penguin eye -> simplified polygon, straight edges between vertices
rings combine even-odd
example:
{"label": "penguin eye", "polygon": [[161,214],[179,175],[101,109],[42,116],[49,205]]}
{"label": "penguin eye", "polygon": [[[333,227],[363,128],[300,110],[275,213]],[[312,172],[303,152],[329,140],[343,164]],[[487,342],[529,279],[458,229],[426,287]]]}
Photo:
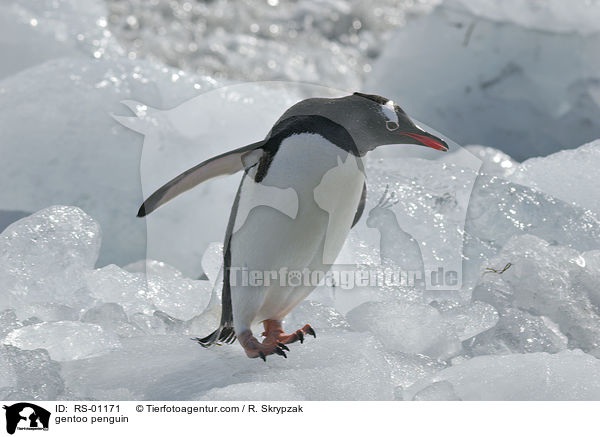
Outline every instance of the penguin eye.
{"label": "penguin eye", "polygon": [[390,131],[394,131],[398,129],[399,128],[399,124],[397,122],[391,121],[386,121],[386,128]]}

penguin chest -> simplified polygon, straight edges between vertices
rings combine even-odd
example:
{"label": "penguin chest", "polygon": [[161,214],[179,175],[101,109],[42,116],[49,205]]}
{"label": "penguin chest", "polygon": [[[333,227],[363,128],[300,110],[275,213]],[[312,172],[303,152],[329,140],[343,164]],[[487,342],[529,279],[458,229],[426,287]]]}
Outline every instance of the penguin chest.
{"label": "penguin chest", "polygon": [[340,250],[351,227],[360,199],[365,178],[358,158],[346,152],[317,134],[291,136],[282,142],[263,180],[259,183],[254,181],[252,171],[244,178],[240,191],[237,214],[231,242],[232,265],[268,270],[277,270],[281,268],[300,270],[312,266],[332,265]]}

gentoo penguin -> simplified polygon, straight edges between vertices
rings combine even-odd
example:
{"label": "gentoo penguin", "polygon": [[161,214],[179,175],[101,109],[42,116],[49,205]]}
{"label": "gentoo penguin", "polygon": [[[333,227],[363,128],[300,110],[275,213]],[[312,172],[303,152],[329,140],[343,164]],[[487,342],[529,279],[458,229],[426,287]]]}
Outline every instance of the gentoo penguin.
{"label": "gentoo penguin", "polygon": [[[361,218],[366,198],[366,184],[361,158],[378,146],[390,144],[418,144],[445,152],[449,148],[444,141],[418,127],[396,103],[381,96],[359,93],[339,98],[310,98],[293,105],[283,114],[263,140],[212,158],[186,171],[169,182],[149,197],[140,208],[138,216],[142,218],[176,196],[210,178],[243,170],[243,175],[231,212],[224,243],[224,259],[221,320],[219,328],[206,337],[195,339],[203,346],[239,341],[248,357],[266,359],[267,355],[276,354],[286,357],[287,344],[297,341],[303,342],[305,335],[317,336],[309,324],[290,334],[283,333],[282,319],[318,285],[311,280],[299,281],[298,272],[327,272],[339,252],[350,229]],[[294,203],[294,214],[285,214],[276,208],[255,203],[253,208],[240,213],[241,205],[252,205],[252,199],[264,192],[260,186],[280,189],[287,194],[291,188],[295,196],[282,196],[281,203]],[[251,326],[260,322],[264,325],[264,339],[261,343],[252,333]],[[249,282],[238,276],[240,272],[255,272],[262,281]]]}

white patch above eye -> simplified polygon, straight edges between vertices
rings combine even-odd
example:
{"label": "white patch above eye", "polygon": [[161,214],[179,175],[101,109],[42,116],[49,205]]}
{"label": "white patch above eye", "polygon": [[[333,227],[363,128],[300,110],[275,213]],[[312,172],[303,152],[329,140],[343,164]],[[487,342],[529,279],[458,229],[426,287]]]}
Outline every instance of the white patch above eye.
{"label": "white patch above eye", "polygon": [[385,105],[381,105],[381,108],[384,115],[387,119],[389,121],[398,123],[399,121],[397,114],[394,107],[394,102],[390,99]]}

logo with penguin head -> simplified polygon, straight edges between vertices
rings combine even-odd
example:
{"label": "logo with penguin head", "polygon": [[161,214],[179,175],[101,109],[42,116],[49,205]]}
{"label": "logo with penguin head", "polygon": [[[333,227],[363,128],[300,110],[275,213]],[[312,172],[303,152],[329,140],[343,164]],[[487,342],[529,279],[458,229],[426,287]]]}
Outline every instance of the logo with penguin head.
{"label": "logo with penguin head", "polygon": [[[382,271],[391,267],[414,274],[426,290],[461,290],[464,230],[470,197],[481,163],[480,159],[453,142],[451,155],[444,157],[428,155],[443,150],[433,139],[435,131],[421,123],[408,132],[398,144],[409,145],[421,144],[437,150],[393,148],[373,154],[368,161],[341,148],[334,166],[326,170],[317,186],[311,186],[314,202],[328,217],[322,251],[322,264],[351,269],[357,265]],[[223,144],[242,144],[249,141],[249,132],[271,133],[276,117],[298,102],[294,96],[316,96],[335,99],[348,92],[304,85],[301,92],[290,92],[289,84],[279,83],[238,84],[206,92],[170,109],[161,110],[128,99],[122,102],[135,116],[110,114],[123,126],[144,135],[140,166],[142,190],[147,198],[167,181],[188,168],[190,162],[208,162],[223,151]],[[210,187],[187,191],[185,201],[175,199],[168,208],[143,213],[147,227],[147,259],[159,259],[176,266],[187,275],[196,274],[198,261],[212,242],[221,240],[226,231],[231,202],[223,200],[223,193],[236,193],[239,178],[214,179]],[[297,220],[303,205],[297,191],[285,184],[271,184],[255,177],[251,196],[240,196],[231,232],[235,236],[245,224],[253,209],[269,207],[293,220]],[[409,117],[386,99],[354,93],[370,102],[375,98],[373,116],[378,121],[384,120],[382,135],[391,135],[407,129],[400,129],[401,121]],[[358,208],[352,209],[336,187],[349,191],[349,184],[365,182],[369,165],[380,171],[365,186]],[[353,144],[368,144],[361,129],[347,132]],[[246,170],[259,167],[252,151],[242,162]],[[323,117],[331,125],[347,113],[341,110]],[[320,112],[305,108],[307,114],[319,117]],[[321,128],[332,136],[338,131]],[[305,127],[306,132],[310,137],[312,127]],[[429,160],[427,170],[421,163]],[[461,178],[453,177],[459,170]],[[389,144],[384,139],[376,143]],[[370,115],[362,118],[373,121]],[[365,129],[372,126],[365,121]],[[346,243],[349,250],[341,250]]]}
{"label": "logo with penguin head", "polygon": [[6,418],[6,430],[8,434],[14,434],[16,430],[48,430],[50,417],[51,413],[45,409],[34,404],[22,402],[23,403],[17,403],[10,406],[4,406]]}

